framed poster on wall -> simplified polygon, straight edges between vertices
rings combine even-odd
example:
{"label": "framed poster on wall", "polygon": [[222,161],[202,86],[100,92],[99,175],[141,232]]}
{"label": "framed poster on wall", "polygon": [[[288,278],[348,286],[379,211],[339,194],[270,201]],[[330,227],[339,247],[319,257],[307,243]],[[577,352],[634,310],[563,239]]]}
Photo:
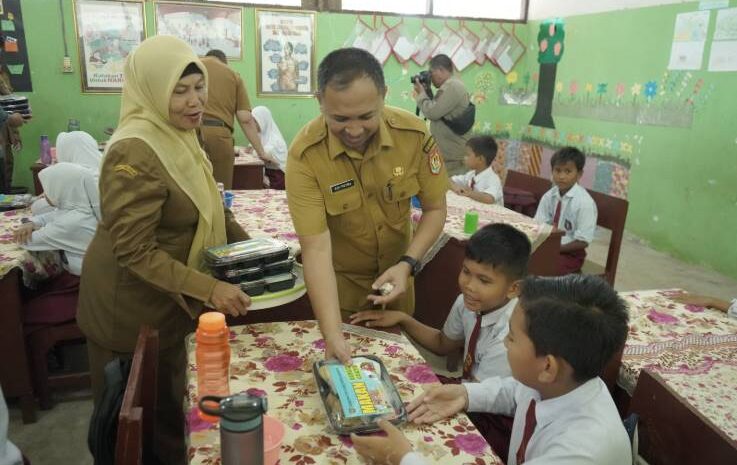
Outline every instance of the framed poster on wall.
{"label": "framed poster on wall", "polygon": [[74,0],[75,22],[82,82],[82,91],[86,93],[120,93],[123,83],[123,70],[126,58],[145,38],[144,5],[139,1],[112,1]]}
{"label": "framed poster on wall", "polygon": [[312,97],[315,89],[315,12],[305,11],[256,9],[257,44],[257,95],[272,96]]}
{"label": "framed poster on wall", "polygon": [[242,8],[236,7],[169,2],[157,2],[155,6],[157,35],[173,35],[187,42],[199,56],[204,56],[210,49],[220,49],[230,59],[240,60],[242,56]]}

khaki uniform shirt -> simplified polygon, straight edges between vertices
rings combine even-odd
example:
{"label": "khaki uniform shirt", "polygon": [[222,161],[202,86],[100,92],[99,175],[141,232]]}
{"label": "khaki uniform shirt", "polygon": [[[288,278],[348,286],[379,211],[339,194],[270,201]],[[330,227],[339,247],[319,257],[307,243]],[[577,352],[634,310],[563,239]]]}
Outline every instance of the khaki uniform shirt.
{"label": "khaki uniform shirt", "polygon": [[465,153],[465,144],[472,135],[472,130],[461,136],[453,132],[440,118],[444,117],[451,120],[461,115],[469,103],[469,95],[464,83],[459,78],[451,77],[444,82],[436,92],[432,100],[422,94],[418,95],[416,102],[425,117],[431,121],[430,128],[432,134],[437,142],[441,152],[447,165],[448,173],[452,175],[464,173],[466,169],[463,160]]}
{"label": "khaki uniform shirt", "polygon": [[[289,151],[287,167],[287,196],[291,215],[297,234],[301,236],[316,235],[329,228],[341,310],[351,312],[369,308],[366,296],[372,292],[371,285],[378,276],[396,263],[406,251],[411,239],[410,198],[416,194],[422,202],[436,203],[444,198],[449,183],[441,156],[424,123],[412,114],[396,108],[386,107],[378,130],[363,155],[347,148],[330,132],[322,115],[308,123],[295,138]],[[411,281],[405,300],[390,305],[410,313],[414,311],[414,294]]]}
{"label": "khaki uniform shirt", "polygon": [[[77,321],[85,335],[103,347],[120,352],[133,352],[140,325],[145,324],[159,330],[161,350],[183,343],[183,337],[195,327],[194,317],[201,311],[203,302],[209,301],[216,280],[210,276],[188,267],[186,263],[198,221],[198,211],[187,195],[179,187],[147,144],[137,138],[117,142],[106,154],[100,173],[102,219],[85,255],[81,279]],[[226,209],[226,233],[229,241],[245,240],[248,236],[237,223],[230,212]]]}
{"label": "khaki uniform shirt", "polygon": [[204,114],[205,118],[216,118],[226,123],[232,131],[234,124],[234,117],[237,111],[245,110],[250,111],[251,105],[242,80],[239,74],[214,57],[205,57],[201,59],[208,73],[208,99]]}

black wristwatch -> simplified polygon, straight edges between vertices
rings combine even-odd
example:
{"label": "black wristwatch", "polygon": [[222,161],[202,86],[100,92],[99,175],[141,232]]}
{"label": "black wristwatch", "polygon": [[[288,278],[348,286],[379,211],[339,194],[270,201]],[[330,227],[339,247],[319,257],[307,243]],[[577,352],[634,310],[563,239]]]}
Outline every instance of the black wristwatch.
{"label": "black wristwatch", "polygon": [[410,276],[414,277],[420,270],[421,266],[419,261],[413,257],[406,255],[404,255],[399,258],[398,262],[405,262],[409,264],[411,268],[410,272]]}

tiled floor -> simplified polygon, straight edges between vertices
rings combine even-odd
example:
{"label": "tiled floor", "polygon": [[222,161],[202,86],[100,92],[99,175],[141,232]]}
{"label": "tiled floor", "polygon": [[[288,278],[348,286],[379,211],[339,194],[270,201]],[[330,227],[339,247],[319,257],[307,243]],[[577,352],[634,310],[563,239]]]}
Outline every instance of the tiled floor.
{"label": "tiled floor", "polygon": [[[93,464],[86,447],[87,424],[92,408],[88,392],[66,394],[52,410],[40,412],[38,422],[31,425],[22,425],[19,409],[11,403],[10,439],[24,451],[34,465],[84,465]],[[625,236],[620,259],[616,287],[620,290],[627,290],[681,287],[696,293],[708,294],[727,299],[737,296],[737,282],[703,267],[686,264],[651,249],[632,236]],[[606,255],[607,237],[602,232],[590,249],[590,257],[601,263]],[[444,370],[445,360],[427,353],[429,362],[440,371]]]}

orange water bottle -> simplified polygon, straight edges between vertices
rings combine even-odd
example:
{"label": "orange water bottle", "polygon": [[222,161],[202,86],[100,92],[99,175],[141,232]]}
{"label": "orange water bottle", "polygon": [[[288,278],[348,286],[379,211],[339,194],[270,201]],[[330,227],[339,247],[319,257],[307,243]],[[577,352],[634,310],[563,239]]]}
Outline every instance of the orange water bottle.
{"label": "orange water bottle", "polygon": [[[229,396],[229,367],[230,363],[229,332],[225,320],[225,315],[218,312],[206,312],[201,315],[196,333],[196,354],[198,389],[198,397],[211,396]],[[218,421],[217,417],[205,414],[201,410],[199,414],[202,419],[214,423]]]}

